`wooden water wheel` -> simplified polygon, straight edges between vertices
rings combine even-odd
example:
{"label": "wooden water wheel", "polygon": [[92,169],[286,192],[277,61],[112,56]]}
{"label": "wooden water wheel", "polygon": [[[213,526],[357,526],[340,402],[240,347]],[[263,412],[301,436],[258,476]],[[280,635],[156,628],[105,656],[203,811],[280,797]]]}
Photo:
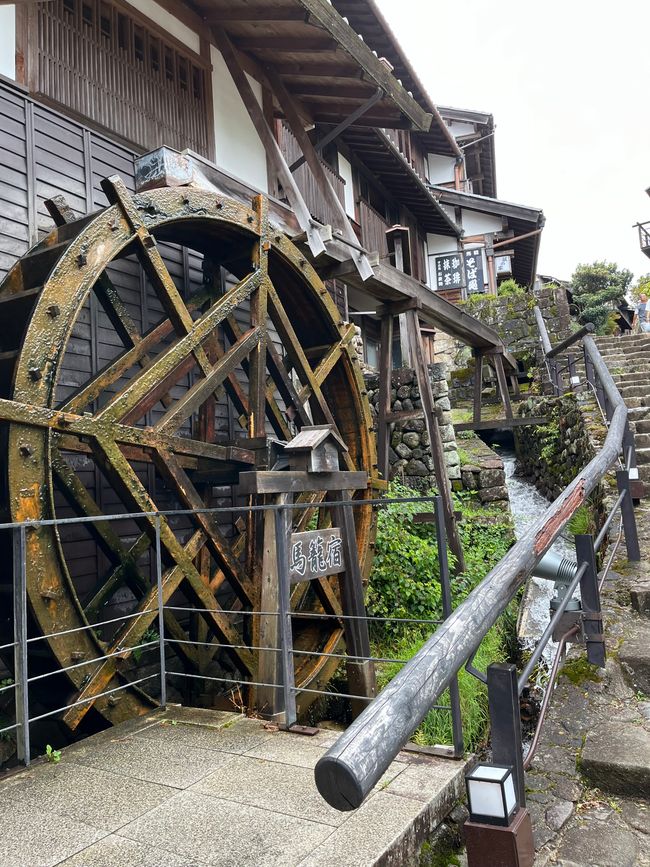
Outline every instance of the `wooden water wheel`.
{"label": "wooden water wheel", "polygon": [[[131,679],[128,648],[142,642],[156,625],[155,519],[142,513],[242,503],[234,491],[239,471],[266,467],[269,435],[286,441],[304,424],[333,423],[348,447],[345,469],[364,470],[374,479],[376,464],[368,403],[352,342],[354,327],[344,324],[317,274],[287,237],[269,227],[263,196],[249,207],[204,191],[160,189],[131,197],[118,177],[102,182],[110,204],[105,210],[79,219],[59,200],[47,204],[58,226],[15,265],[0,287],[0,419],[5,460],[4,518],[17,521],[132,513],[135,517],[83,525],[40,526],[27,532],[27,593],[36,634],[67,633],[46,639],[47,652],[33,664],[44,670],[77,664],[59,683],[56,703],[81,702],[62,716],[74,729],[91,707],[113,723],[143,711],[155,701],[155,681],[95,699]],[[260,521],[198,513],[160,518],[164,598],[172,608],[165,613],[165,629],[175,663],[196,676],[220,670],[234,680],[255,681],[259,663],[257,618],[238,613],[260,609]],[[294,647],[317,652],[340,650],[343,631],[340,619],[294,619]],[[295,586],[292,608],[340,615],[340,599],[330,578]],[[201,271],[191,291],[180,291],[161,253],[170,244],[191,252]],[[297,655],[296,684],[306,688],[327,682],[338,662],[321,656]],[[355,510],[359,557],[368,561],[373,516],[369,507]],[[135,269],[148,320],[135,316],[119,275]],[[305,527],[314,511],[295,512],[294,527]],[[78,630],[114,618],[115,627]],[[244,704],[255,706],[255,692],[243,689]],[[315,510],[324,495],[309,494]],[[96,352],[100,328],[104,357]],[[315,697],[303,692],[302,707]]]}

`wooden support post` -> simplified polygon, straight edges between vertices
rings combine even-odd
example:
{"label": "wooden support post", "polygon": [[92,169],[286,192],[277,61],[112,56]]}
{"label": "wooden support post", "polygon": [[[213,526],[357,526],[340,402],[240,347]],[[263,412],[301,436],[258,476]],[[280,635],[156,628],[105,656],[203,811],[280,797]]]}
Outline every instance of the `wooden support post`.
{"label": "wooden support post", "polygon": [[[259,650],[258,682],[268,684],[277,684],[277,686],[256,687],[256,704],[258,712],[265,717],[272,718],[283,712],[282,674],[282,659],[280,653],[270,648],[280,648],[280,598],[279,593],[280,583],[275,518],[275,512],[271,509],[263,511],[263,555],[262,580],[260,598],[260,610],[267,613],[259,616],[259,648],[269,648],[269,650]],[[273,497],[274,504],[281,505],[288,502],[289,494],[278,494]]]}
{"label": "wooden support post", "polygon": [[387,314],[382,317],[381,324],[379,378],[379,410],[377,428],[378,468],[383,479],[388,482],[390,469],[389,454],[389,426],[388,417],[391,412],[392,345],[393,339],[393,327],[394,319],[392,314]]}
{"label": "wooden support post", "polygon": [[[325,172],[321,160],[303,126],[296,98],[291,95],[278,75],[270,66],[265,66],[265,73],[273,90],[292,132],[295,137],[322,195],[331,210],[336,214],[345,239],[356,247],[359,243],[344,207],[335,192]],[[352,248],[352,258],[362,280],[375,276],[366,254]]]}
{"label": "wooden support post", "polygon": [[495,354],[492,358],[497,377],[499,390],[506,418],[511,419],[513,416],[507,381],[504,370],[503,358],[501,354]]}
{"label": "wooden support post", "polygon": [[[353,618],[344,621],[346,649],[349,656],[358,658],[350,660],[346,663],[349,690],[351,695],[373,697],[376,693],[376,683],[374,665],[368,658],[371,654],[367,619],[363,619],[366,615],[363,590],[363,584],[358,555],[353,507],[350,505],[332,507],[332,524],[340,528],[343,542],[345,565],[345,572],[339,574],[340,596],[344,615],[349,615]],[[360,700],[351,700],[353,717],[357,716],[367,707],[367,702]],[[328,498],[351,502],[350,491],[343,491],[340,495],[333,494]]]}
{"label": "wooden support post", "polygon": [[437,484],[442,501],[446,529],[450,547],[456,559],[456,573],[464,570],[464,557],[455,521],[451,495],[451,487],[447,473],[447,469],[428,368],[425,359],[417,311],[411,308],[406,314],[411,358],[415,371],[423,407],[425,421],[427,428]]}
{"label": "wooden support post", "polygon": [[473,422],[481,422],[482,396],[483,372],[483,355],[480,351],[475,350],[474,392],[473,407]]}
{"label": "wooden support post", "polygon": [[299,190],[270,127],[267,122],[262,108],[259,104],[239,60],[238,53],[225,30],[215,27],[213,31],[217,45],[222,54],[242,100],[259,135],[280,182],[299,223],[306,235],[311,252],[316,257],[326,251],[325,245],[313,221],[308,208]]}

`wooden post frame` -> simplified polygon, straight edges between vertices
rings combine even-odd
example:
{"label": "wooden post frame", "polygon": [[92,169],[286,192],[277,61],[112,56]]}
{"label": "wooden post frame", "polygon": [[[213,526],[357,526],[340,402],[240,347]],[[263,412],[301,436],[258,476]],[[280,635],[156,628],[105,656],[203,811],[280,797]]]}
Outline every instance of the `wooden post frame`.
{"label": "wooden post frame", "polygon": [[310,213],[285,160],[278,144],[250,85],[239,59],[238,53],[225,30],[214,26],[213,31],[215,39],[253,124],[261,139],[268,156],[298,221],[300,226],[305,233],[310,250],[315,258],[325,251],[325,245],[313,221]]}
{"label": "wooden post frame", "polygon": [[417,311],[416,309],[411,309],[406,312],[406,316],[411,358],[414,367],[423,406],[424,416],[430,441],[430,445],[436,479],[442,502],[445,525],[450,547],[456,559],[456,572],[462,572],[465,567],[463,552],[455,520],[451,494],[451,488],[447,472],[443,446],[435,406],[429,373],[425,358]]}
{"label": "wooden post frame", "polygon": [[390,469],[389,454],[389,426],[388,417],[391,412],[391,387],[392,365],[392,352],[394,317],[390,313],[383,316],[381,322],[379,380],[379,407],[377,431],[378,470],[384,480],[388,482]]}
{"label": "wooden post frame", "polygon": [[375,275],[365,253],[356,251],[359,242],[350,222],[344,207],[335,192],[323,168],[320,158],[302,124],[296,98],[290,94],[278,74],[270,66],[266,66],[264,71],[279,103],[292,132],[300,147],[310,170],[326,202],[338,217],[339,227],[343,232],[344,238],[353,244],[352,251],[352,258],[361,278],[365,280]]}

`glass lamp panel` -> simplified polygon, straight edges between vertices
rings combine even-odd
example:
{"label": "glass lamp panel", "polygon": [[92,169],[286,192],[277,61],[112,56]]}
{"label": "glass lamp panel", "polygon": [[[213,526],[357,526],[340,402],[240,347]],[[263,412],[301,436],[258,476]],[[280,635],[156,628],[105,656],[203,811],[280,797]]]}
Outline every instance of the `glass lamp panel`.
{"label": "glass lamp panel", "polygon": [[471,814],[505,819],[502,795],[500,781],[491,782],[469,779],[468,786]]}
{"label": "glass lamp panel", "polygon": [[513,777],[509,772],[503,784],[508,816],[512,812],[516,805],[516,796]]}

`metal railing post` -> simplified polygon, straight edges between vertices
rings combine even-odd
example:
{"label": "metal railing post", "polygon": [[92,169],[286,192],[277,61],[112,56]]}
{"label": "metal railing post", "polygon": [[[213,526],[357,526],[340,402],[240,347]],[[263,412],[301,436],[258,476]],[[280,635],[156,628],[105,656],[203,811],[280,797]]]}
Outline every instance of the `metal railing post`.
{"label": "metal railing post", "polygon": [[[441,497],[436,496],[434,502],[434,514],[441,587],[443,619],[447,619],[452,613],[452,605],[447,543]],[[451,680],[449,684],[453,744],[455,757],[461,757],[464,753],[464,743],[458,679],[457,673]]]}
{"label": "metal railing post", "polygon": [[596,385],[595,378],[595,373],[593,364],[585,348],[583,346],[583,353],[585,368],[585,374],[587,382],[595,389]]}
{"label": "metal railing post", "polygon": [[625,496],[621,503],[621,513],[623,524],[626,546],[628,560],[631,562],[639,562],[641,557],[634,506],[632,496],[629,475],[627,470],[617,470],[616,475],[617,486],[619,493],[625,492]]}
{"label": "metal railing post", "polygon": [[626,419],[625,428],[623,438],[623,447],[624,465],[626,469],[637,469],[637,458],[636,453],[635,438],[630,428],[629,419]]}
{"label": "metal railing post", "polygon": [[586,641],[587,658],[590,663],[602,668],[605,664],[606,653],[603,632],[599,585],[593,536],[589,534],[575,535],[575,544],[578,565],[586,562],[587,566],[583,573],[580,583],[582,610],[583,633]]}
{"label": "metal railing post", "polygon": [[28,766],[31,760],[30,747],[30,732],[28,679],[26,577],[26,529],[24,525],[13,529],[14,632],[14,648],[15,710],[18,727],[16,731],[18,759]]}
{"label": "metal railing post", "polygon": [[526,803],[521,730],[521,720],[517,671],[515,665],[503,663],[492,663],[487,669],[488,698],[493,762],[498,765],[506,765],[511,767],[519,807],[525,807]]}
{"label": "metal railing post", "polygon": [[160,704],[165,709],[167,702],[166,668],[165,649],[164,604],[162,585],[162,568],[161,545],[160,531],[161,525],[161,517],[157,514],[156,519],[155,554],[156,558],[157,601],[158,610],[159,632],[160,674]]}
{"label": "metal railing post", "polygon": [[296,723],[297,719],[294,674],[290,599],[290,578],[288,545],[289,539],[291,512],[286,506],[279,506],[274,515],[275,526],[278,586],[278,612],[279,622],[278,635],[280,643],[282,666],[282,683],[284,702],[285,720],[284,724],[287,729]]}

